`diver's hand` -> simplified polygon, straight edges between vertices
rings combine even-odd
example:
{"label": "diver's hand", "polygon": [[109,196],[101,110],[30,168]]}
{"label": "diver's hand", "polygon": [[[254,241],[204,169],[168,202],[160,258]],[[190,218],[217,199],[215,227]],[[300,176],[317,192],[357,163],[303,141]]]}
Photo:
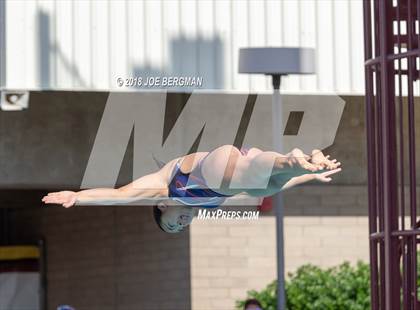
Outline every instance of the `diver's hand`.
{"label": "diver's hand", "polygon": [[291,168],[293,169],[302,172],[299,174],[303,174],[306,172],[315,172],[323,169],[323,166],[321,164],[314,162],[309,162],[310,156],[303,153],[303,151],[297,148],[296,148],[291,151],[291,152],[287,154],[288,158],[288,162]]}
{"label": "diver's hand", "polygon": [[330,170],[320,173],[314,173],[313,176],[314,180],[321,181],[319,182],[327,183],[331,181],[332,179],[330,176],[339,172],[343,169],[339,168],[335,168],[337,169]]}
{"label": "diver's hand", "polygon": [[46,196],[43,197],[42,200],[45,204],[61,204],[63,207],[68,208],[74,206],[76,202],[77,198],[77,193],[72,191],[61,191],[59,192],[54,192],[50,193]]}
{"label": "diver's hand", "polygon": [[331,160],[329,155],[325,156],[324,155],[321,150],[316,149],[312,151],[311,162],[312,163],[320,166],[324,169],[332,170],[337,168],[342,164],[335,159]]}

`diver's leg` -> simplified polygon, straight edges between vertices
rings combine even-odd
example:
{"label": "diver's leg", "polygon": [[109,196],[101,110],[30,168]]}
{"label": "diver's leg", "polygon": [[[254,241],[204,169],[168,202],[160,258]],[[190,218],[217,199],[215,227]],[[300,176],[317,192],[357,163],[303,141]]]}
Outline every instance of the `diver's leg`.
{"label": "diver's leg", "polygon": [[244,156],[239,149],[232,145],[223,145],[210,152],[201,162],[201,173],[205,180],[207,185],[212,189],[220,193],[228,195],[235,195],[241,191],[229,189],[229,184],[232,178],[235,169],[241,161],[240,159],[247,156]]}
{"label": "diver's leg", "polygon": [[291,175],[287,178],[317,170],[318,166],[312,164],[307,161],[308,155],[297,149],[286,155],[271,151],[265,152],[256,148],[251,148],[245,156],[242,152],[232,145],[224,145],[210,152],[201,163],[201,172],[208,186],[217,191],[226,194],[236,194],[242,192],[247,189],[265,189],[272,175],[281,173]]}

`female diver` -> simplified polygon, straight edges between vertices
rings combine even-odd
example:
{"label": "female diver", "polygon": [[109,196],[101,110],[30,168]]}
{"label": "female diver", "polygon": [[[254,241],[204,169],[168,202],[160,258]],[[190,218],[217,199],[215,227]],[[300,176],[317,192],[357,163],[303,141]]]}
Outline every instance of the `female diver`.
{"label": "female diver", "polygon": [[297,148],[285,155],[270,151],[263,151],[257,148],[245,149],[239,149],[231,145],[224,145],[210,152],[198,152],[174,159],[161,167],[159,171],[142,177],[127,185],[117,188],[101,188],[84,190],[76,192],[70,191],[63,191],[50,193],[41,200],[47,204],[59,204],[67,208],[77,205],[102,205],[132,203],[146,198],[151,199],[156,199],[158,202],[153,211],[156,222],[161,229],[169,233],[178,233],[191,223],[197,207],[212,208],[220,206],[227,198],[243,193],[256,197],[263,197],[270,196],[280,191],[314,180],[322,182],[330,182],[333,174],[341,171],[340,164],[337,160],[331,160],[319,150],[313,150],[310,156],[305,154]]}

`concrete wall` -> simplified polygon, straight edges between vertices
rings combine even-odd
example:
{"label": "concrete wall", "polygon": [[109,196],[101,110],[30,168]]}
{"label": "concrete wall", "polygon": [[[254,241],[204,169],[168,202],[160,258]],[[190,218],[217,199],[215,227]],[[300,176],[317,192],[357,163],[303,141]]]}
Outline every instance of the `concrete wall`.
{"label": "concrete wall", "polygon": [[259,289],[265,286],[276,277],[276,268],[275,217],[267,216],[255,221],[241,220],[228,220],[208,221],[196,220],[191,229],[191,285],[192,309],[233,309],[236,300],[245,296],[246,291],[252,288]]}
{"label": "concrete wall", "polygon": [[[0,170],[0,189],[38,190],[55,189],[80,189],[80,187],[114,187],[118,176],[120,185],[157,170],[153,155],[166,162],[192,151],[208,151],[224,144],[232,144],[258,147],[264,150],[272,149],[271,96],[267,94],[229,93],[202,93],[132,92],[128,93],[106,92],[30,92],[28,109],[14,112],[0,110],[0,160],[3,164]],[[323,148],[334,143],[334,136],[347,100],[355,101],[362,97],[348,97],[312,95],[284,95],[283,121],[285,127],[292,111],[303,111],[304,115],[297,134],[284,136],[284,152],[288,152],[297,145],[308,152],[315,148]],[[87,186],[85,175],[94,176]]]}
{"label": "concrete wall", "polygon": [[[364,134],[364,106],[362,97],[344,97],[346,104],[334,144],[325,151],[342,162],[343,172],[334,178],[332,183],[323,185],[313,184],[302,186],[284,192],[285,210],[285,262],[286,272],[292,272],[301,265],[311,263],[323,267],[333,266],[348,261],[354,263],[359,260],[368,261],[369,255],[368,233],[365,141]],[[245,298],[247,290],[262,289],[276,278],[276,250],[275,219],[271,211],[257,221],[242,222],[204,221],[194,223],[191,228],[192,298],[193,309],[202,310],[209,309],[233,309],[236,300]],[[208,244],[213,246],[215,250],[208,255]],[[213,244],[213,236],[217,236]]]}
{"label": "concrete wall", "polygon": [[[275,217],[271,215],[264,215],[257,221],[195,221],[191,228],[191,285],[192,309],[198,310],[223,309],[233,309],[235,301],[246,297],[246,292],[252,289],[260,290],[276,278],[276,248]],[[285,262],[286,272],[293,272],[300,266],[310,263],[323,267],[329,267],[348,261],[355,264],[359,259],[368,263],[369,255],[367,205],[367,190],[364,186],[328,185],[326,186],[307,186],[293,189],[285,194]]]}
{"label": "concrete wall", "polygon": [[41,236],[46,239],[47,253],[48,309],[55,310],[59,304],[70,304],[78,310],[105,309],[113,310],[162,309],[174,310],[191,309],[190,243],[188,233],[176,235],[168,235],[160,231],[153,223],[151,207],[83,207],[66,210],[59,208],[46,208],[38,204],[36,208],[14,209],[10,219],[12,226],[10,233],[12,242],[29,242]]}
{"label": "concrete wall", "polygon": [[[215,221],[195,220],[189,231],[179,235],[163,234],[153,223],[150,207],[82,207],[66,210],[38,205],[38,208],[13,209],[11,221],[11,242],[31,241],[42,235],[46,238],[48,261],[48,295],[49,309],[54,309],[58,304],[69,303],[79,309],[157,309],[180,310],[233,309],[236,300],[245,298],[247,290],[261,289],[276,278],[276,253],[275,218],[269,213],[254,221],[226,220]],[[285,248],[286,272],[293,271],[301,265],[310,263],[325,267],[339,264],[346,260],[353,263],[359,260],[368,261],[367,195],[366,187],[337,185],[319,186],[313,185],[290,190],[285,196],[286,217],[285,222]]]}

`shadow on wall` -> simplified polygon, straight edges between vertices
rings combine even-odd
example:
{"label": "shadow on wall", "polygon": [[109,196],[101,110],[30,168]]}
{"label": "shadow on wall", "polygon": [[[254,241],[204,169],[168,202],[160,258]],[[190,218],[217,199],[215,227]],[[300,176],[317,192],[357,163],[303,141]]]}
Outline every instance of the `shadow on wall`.
{"label": "shadow on wall", "polygon": [[[224,65],[225,65],[222,40],[218,37],[210,38],[201,38],[203,37],[191,38],[180,37],[171,40],[169,43],[169,59],[166,65],[161,69],[155,68],[147,64],[143,66],[134,67],[132,70],[133,77],[140,77],[144,78],[151,77],[174,76],[181,77],[202,77],[201,89],[221,89],[225,87],[224,74]],[[40,88],[50,88],[55,86],[55,78],[53,74],[53,60],[60,63],[66,70],[73,80],[73,84],[83,88],[89,87],[89,83],[82,78],[77,66],[74,65],[72,60],[67,58],[58,45],[52,37],[51,28],[51,17],[45,12],[39,10],[37,16],[38,40],[38,79]],[[4,2],[0,0],[0,46],[1,48],[2,30],[4,33],[4,27],[1,27],[2,17]],[[182,90],[190,90],[195,89],[198,87],[182,87]]]}
{"label": "shadow on wall", "polygon": [[38,62],[39,65],[38,70],[38,80],[41,87],[51,87],[50,52],[50,19],[48,15],[42,11],[38,11],[37,22],[38,20],[38,32],[39,36],[38,43],[39,41]]}
{"label": "shadow on wall", "polygon": [[38,11],[37,19],[38,33],[39,37],[38,38],[39,45],[38,50],[38,76],[39,86],[42,88],[52,88],[55,84],[51,75],[51,59],[55,58],[57,62],[60,62],[67,71],[73,80],[73,85],[76,85],[80,87],[88,87],[88,84],[82,78],[78,69],[64,54],[57,43],[52,41],[50,28],[51,24],[49,15],[42,11]]}
{"label": "shadow on wall", "polygon": [[[170,41],[170,54],[167,66],[161,70],[152,67],[148,65],[133,68],[133,76],[145,78],[158,76],[199,77],[203,77],[202,89],[220,89],[224,87],[224,70],[223,43],[219,37],[206,39],[201,37],[188,39],[184,37],[174,39]],[[197,87],[183,87],[182,90],[195,89]]]}

